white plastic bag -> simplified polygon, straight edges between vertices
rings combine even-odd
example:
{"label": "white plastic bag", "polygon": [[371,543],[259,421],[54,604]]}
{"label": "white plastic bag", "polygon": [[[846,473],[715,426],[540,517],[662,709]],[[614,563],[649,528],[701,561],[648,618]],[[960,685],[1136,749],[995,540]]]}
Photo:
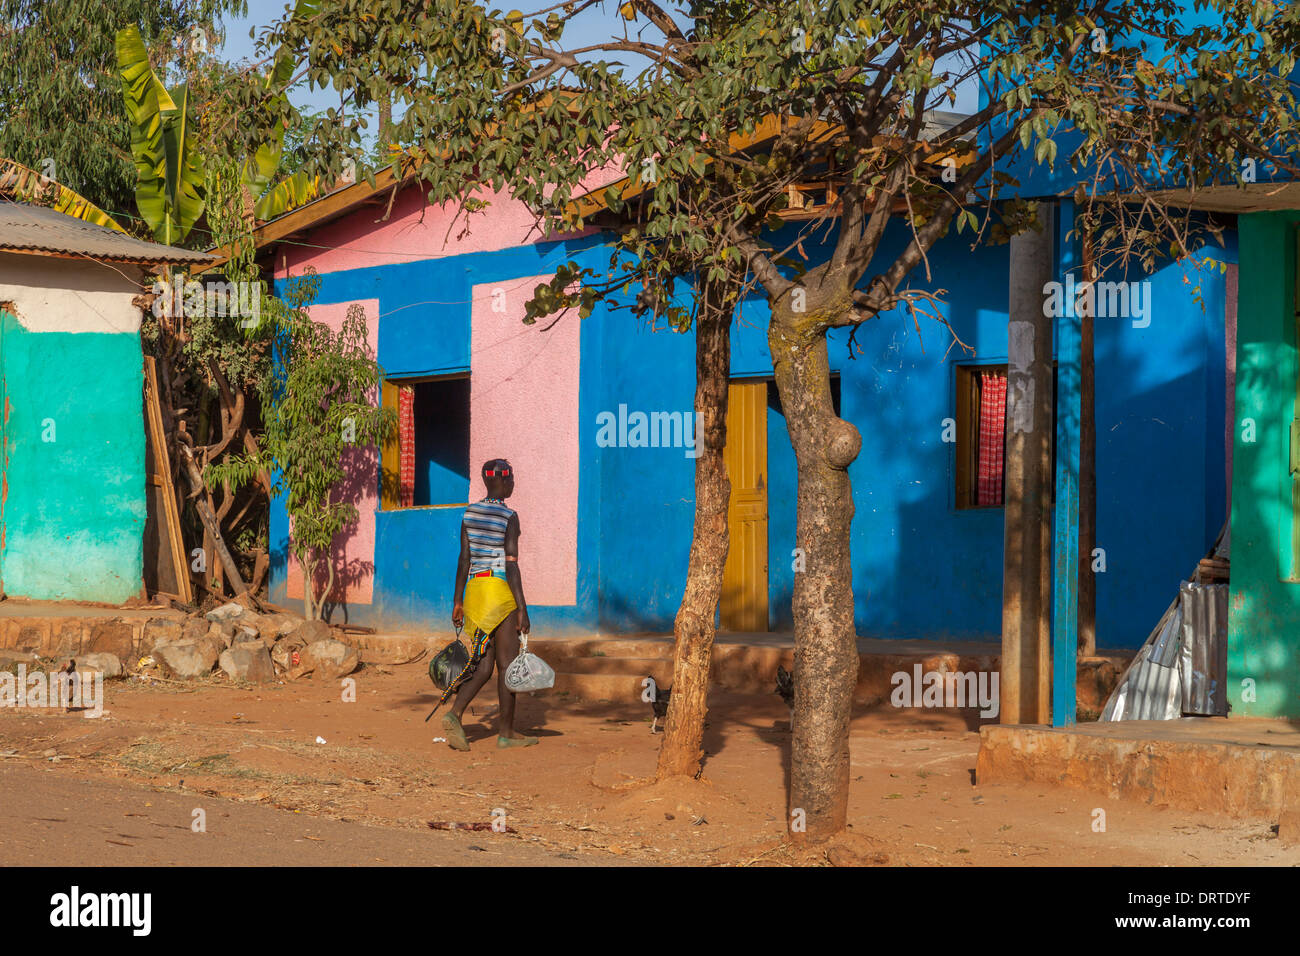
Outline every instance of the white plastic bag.
{"label": "white plastic bag", "polygon": [[522,634],[520,652],[507,668],[505,676],[506,688],[515,693],[521,693],[547,689],[554,687],[555,675],[553,669],[537,656],[527,651],[528,636]]}

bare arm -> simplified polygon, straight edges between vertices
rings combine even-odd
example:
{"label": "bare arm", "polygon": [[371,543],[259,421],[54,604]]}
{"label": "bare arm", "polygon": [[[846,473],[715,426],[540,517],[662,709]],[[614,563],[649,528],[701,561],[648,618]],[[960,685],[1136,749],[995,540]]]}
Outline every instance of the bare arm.
{"label": "bare arm", "polygon": [[519,632],[525,634],[529,632],[530,625],[518,561],[518,541],[520,533],[520,526],[517,513],[509,518],[504,544],[507,581],[519,611]]}
{"label": "bare arm", "polygon": [[460,546],[454,590],[452,619],[454,627],[461,627],[463,623],[463,597],[470,563],[469,544],[467,532],[462,523],[460,539]]}

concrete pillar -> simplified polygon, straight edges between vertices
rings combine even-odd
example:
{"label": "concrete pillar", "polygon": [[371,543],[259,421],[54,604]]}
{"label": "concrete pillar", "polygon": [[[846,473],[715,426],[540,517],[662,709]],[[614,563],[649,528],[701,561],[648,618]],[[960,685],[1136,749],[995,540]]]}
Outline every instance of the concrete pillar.
{"label": "concrete pillar", "polygon": [[1005,529],[1002,644],[1000,690],[1000,719],[1002,723],[1048,723],[1051,715],[1050,613],[1051,609],[1051,443],[1053,432],[1053,318],[1045,314],[1045,288],[1055,277],[1053,248],[1056,232],[1054,207],[1040,205],[1041,230],[1026,232],[1011,239],[1004,512]]}

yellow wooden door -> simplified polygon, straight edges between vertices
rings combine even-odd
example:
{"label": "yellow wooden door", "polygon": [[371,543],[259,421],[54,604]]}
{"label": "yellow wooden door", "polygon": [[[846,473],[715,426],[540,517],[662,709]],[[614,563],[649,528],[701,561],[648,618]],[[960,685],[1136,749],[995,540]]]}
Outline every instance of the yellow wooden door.
{"label": "yellow wooden door", "polygon": [[766,632],[768,628],[768,522],[766,431],[767,382],[733,382],[729,388],[728,428],[724,459],[731,484],[729,512],[730,548],[724,571],[721,601],[721,627],[726,630],[740,632]]}

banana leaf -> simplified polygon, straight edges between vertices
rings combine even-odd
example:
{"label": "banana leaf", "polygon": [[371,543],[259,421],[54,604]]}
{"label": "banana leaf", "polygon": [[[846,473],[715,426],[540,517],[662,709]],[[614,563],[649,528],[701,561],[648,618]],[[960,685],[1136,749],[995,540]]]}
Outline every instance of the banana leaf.
{"label": "banana leaf", "polygon": [[[282,128],[277,130],[271,141],[262,145],[244,165],[242,179],[255,201],[254,213],[259,219],[270,219],[319,195],[319,181],[295,174],[270,189],[270,183],[281,165],[285,132]],[[285,91],[292,77],[296,59],[288,48],[282,45],[276,54],[272,70],[264,77],[264,89],[277,92],[276,102],[282,102],[286,97]],[[318,14],[320,9],[320,0],[297,0],[292,16],[300,20]]]}
{"label": "banana leaf", "polygon": [[125,229],[107,213],[78,193],[47,178],[40,173],[9,159],[0,159],[0,195],[15,201],[45,205],[71,217],[126,233]]}
{"label": "banana leaf", "polygon": [[306,175],[303,171],[298,171],[269,190],[255,203],[254,213],[257,218],[263,220],[270,220],[292,209],[305,204],[318,197],[321,192],[319,178]]}
{"label": "banana leaf", "polygon": [[183,86],[176,91],[181,99],[180,105],[163,86],[152,69],[138,28],[131,25],[116,34],[116,52],[124,99],[131,126],[131,148],[137,175],[136,199],[138,209],[156,238],[168,246],[182,241],[202,213],[203,165],[188,135],[188,94]]}
{"label": "banana leaf", "polygon": [[170,92],[177,105],[177,110],[164,113],[164,135],[168,156],[168,193],[170,212],[178,232],[177,241],[183,240],[204,212],[205,164],[195,145],[189,110],[189,98],[187,86],[182,84]]}

